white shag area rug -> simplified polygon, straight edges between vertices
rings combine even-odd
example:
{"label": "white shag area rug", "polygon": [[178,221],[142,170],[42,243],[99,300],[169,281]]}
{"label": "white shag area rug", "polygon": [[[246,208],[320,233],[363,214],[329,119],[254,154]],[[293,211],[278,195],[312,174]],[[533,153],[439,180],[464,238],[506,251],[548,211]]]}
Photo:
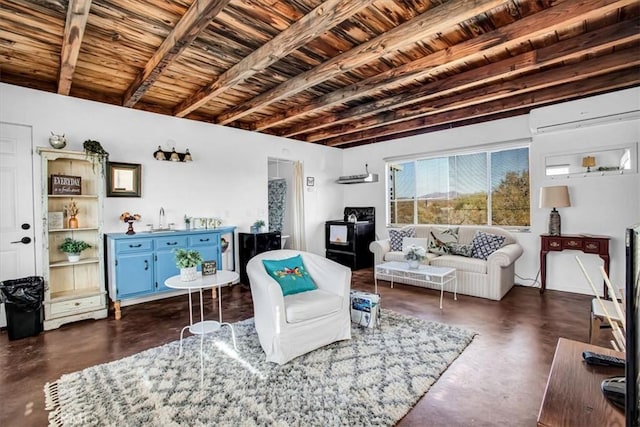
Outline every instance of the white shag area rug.
{"label": "white shag area rug", "polygon": [[78,372],[64,375],[56,381],[45,385],[45,398],[51,426],[328,426],[393,425],[406,414],[471,342],[475,333],[459,328],[426,321],[382,309],[380,328],[367,330],[353,324],[352,339],[335,343],[299,357],[283,366],[266,362],[251,318],[234,324],[238,351],[234,350],[228,326],[205,336],[201,354],[201,340],[199,336],[191,336],[183,341],[183,356],[178,358],[179,340],[116,361],[91,367]]}

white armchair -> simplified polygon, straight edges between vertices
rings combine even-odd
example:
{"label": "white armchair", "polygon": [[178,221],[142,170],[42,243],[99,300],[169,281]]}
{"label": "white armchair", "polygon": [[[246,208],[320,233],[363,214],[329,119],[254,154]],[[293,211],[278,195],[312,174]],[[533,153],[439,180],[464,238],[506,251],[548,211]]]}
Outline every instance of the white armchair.
{"label": "white armchair", "polygon": [[[267,361],[283,364],[301,355],[334,342],[351,338],[350,299],[351,269],[318,255],[294,250],[276,250],[259,254],[249,261],[246,268],[250,283],[254,308],[255,327],[262,347],[266,354]],[[293,257],[301,254],[306,270],[319,289],[283,296],[280,286],[267,272],[261,260],[279,260]]]}

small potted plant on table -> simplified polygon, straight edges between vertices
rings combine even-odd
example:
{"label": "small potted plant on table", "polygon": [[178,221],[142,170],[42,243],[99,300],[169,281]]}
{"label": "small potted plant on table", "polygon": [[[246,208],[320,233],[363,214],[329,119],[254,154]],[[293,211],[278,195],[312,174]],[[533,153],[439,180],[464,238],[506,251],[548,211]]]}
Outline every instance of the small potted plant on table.
{"label": "small potted plant on table", "polygon": [[201,254],[196,250],[188,250],[180,248],[174,250],[176,258],[176,265],[180,270],[181,281],[192,281],[197,279],[197,266],[201,265],[203,261]]}
{"label": "small potted plant on table", "polygon": [[65,238],[64,242],[59,247],[62,252],[66,253],[69,262],[76,262],[80,260],[80,253],[84,250],[92,246],[86,242],[79,240],[75,240],[71,238]]}

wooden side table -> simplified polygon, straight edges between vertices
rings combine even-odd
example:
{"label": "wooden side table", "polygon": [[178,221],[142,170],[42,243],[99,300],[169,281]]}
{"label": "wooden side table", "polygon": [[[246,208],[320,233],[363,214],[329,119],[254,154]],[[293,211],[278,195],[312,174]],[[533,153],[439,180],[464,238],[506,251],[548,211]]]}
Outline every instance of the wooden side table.
{"label": "wooden side table", "polygon": [[[546,286],[546,256],[549,251],[579,250],[585,253],[595,254],[603,259],[605,272],[609,275],[609,266],[610,262],[609,251],[609,236],[597,236],[585,234],[577,235],[559,235],[541,234],[540,266],[541,270],[541,284],[540,293],[544,293]],[[608,300],[608,292],[606,284],[603,284],[604,298]]]}
{"label": "wooden side table", "polygon": [[537,421],[538,426],[550,427],[625,426],[625,417],[624,412],[612,405],[604,396],[600,388],[601,381],[609,377],[624,376],[625,370],[621,368],[588,365],[583,362],[582,351],[589,351],[624,358],[624,354],[613,350],[563,338],[559,338],[540,409]]}

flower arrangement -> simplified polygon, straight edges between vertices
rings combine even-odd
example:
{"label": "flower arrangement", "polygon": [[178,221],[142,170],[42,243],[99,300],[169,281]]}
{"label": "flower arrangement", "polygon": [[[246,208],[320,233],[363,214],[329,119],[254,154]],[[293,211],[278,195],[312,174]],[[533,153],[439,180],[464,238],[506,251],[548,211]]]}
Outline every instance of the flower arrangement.
{"label": "flower arrangement", "polygon": [[73,217],[77,215],[79,210],[75,202],[76,201],[72,201],[69,206],[65,205],[63,209],[64,209],[65,215],[68,216]]}
{"label": "flower arrangement", "polygon": [[130,235],[135,234],[135,232],[133,228],[133,222],[139,220],[142,216],[138,214],[130,214],[127,210],[120,215],[120,220],[124,222],[129,224],[128,230],[127,230],[126,234]]}
{"label": "flower arrangement", "polygon": [[406,250],[404,257],[407,261],[422,261],[426,256],[426,250],[423,246],[410,245]]}
{"label": "flower arrangement", "polygon": [[123,212],[120,216],[120,220],[128,223],[132,221],[136,221],[140,219],[141,219],[141,215],[137,214],[131,214],[127,211]]}

